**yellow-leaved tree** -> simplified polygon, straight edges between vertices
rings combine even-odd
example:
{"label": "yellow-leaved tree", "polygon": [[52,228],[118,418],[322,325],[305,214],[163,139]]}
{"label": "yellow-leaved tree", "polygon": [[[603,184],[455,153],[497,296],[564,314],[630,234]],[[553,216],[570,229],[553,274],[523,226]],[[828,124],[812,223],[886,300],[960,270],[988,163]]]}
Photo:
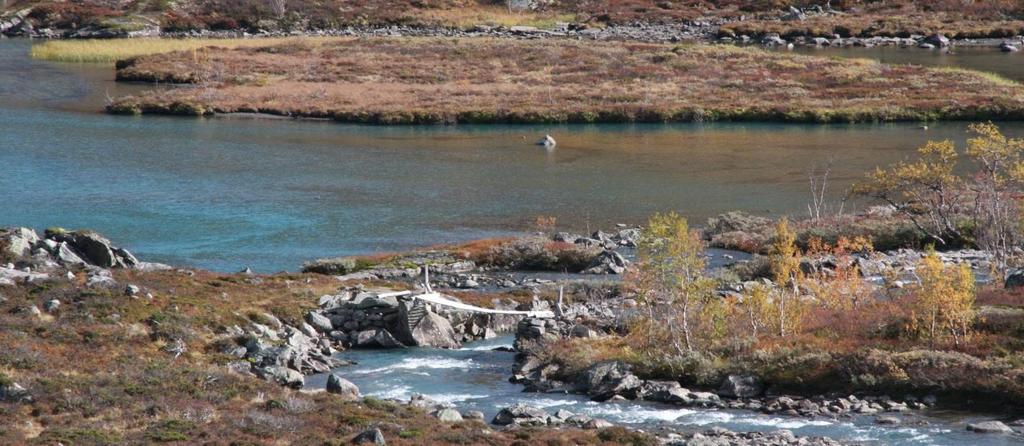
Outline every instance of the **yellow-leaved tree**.
{"label": "yellow-leaved tree", "polygon": [[911,331],[927,338],[931,344],[948,334],[958,346],[968,338],[972,324],[976,316],[974,308],[975,296],[975,278],[968,264],[946,266],[933,250],[925,255],[917,265],[916,272],[919,282],[912,290],[911,299],[912,304]]}
{"label": "yellow-leaved tree", "polygon": [[777,320],[777,332],[780,337],[785,337],[797,328],[801,317],[802,310],[799,300],[799,284],[802,278],[800,267],[801,254],[796,244],[796,233],[789,228],[788,219],[783,218],[778,221],[770,250],[770,264],[773,278],[778,288],[774,299],[775,313]]}
{"label": "yellow-leaved tree", "polygon": [[719,318],[717,305],[712,305],[714,281],[705,274],[706,260],[704,254],[704,245],[696,231],[691,231],[686,219],[674,213],[653,215],[641,234],[637,249],[637,266],[635,283],[641,303],[646,306],[648,314],[647,328],[651,337],[665,337],[678,354],[697,349],[698,333],[703,337],[711,336],[715,332],[712,321]]}
{"label": "yellow-leaved tree", "polygon": [[1019,243],[1019,212],[1017,199],[1014,195],[1019,192],[1024,174],[1024,140],[1006,138],[993,123],[976,123],[969,126],[969,131],[976,136],[967,140],[966,154],[978,165],[978,171],[971,183],[971,189],[975,196],[975,208],[974,212],[975,226],[974,237],[979,247],[993,254],[995,272],[1000,279],[1005,272],[1012,248]]}
{"label": "yellow-leaved tree", "polygon": [[938,142],[931,141],[917,150],[920,158],[913,162],[901,162],[886,170],[878,169],[869,176],[869,181],[855,186],[853,192],[882,200],[907,217],[921,232],[940,245],[948,245],[963,240],[964,236],[957,224],[957,216],[963,194],[962,181],[954,172],[958,157],[954,144],[949,140]]}

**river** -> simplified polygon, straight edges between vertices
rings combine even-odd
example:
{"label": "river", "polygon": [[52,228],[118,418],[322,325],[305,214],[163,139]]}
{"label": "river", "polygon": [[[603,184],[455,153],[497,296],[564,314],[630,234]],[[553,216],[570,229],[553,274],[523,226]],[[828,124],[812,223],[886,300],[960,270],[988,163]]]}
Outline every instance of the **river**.
{"label": "river", "polygon": [[[226,271],[250,267],[259,272],[297,270],[303,261],[318,257],[392,251],[526,230],[537,216],[556,216],[561,227],[581,231],[643,221],[653,212],[675,210],[699,223],[714,214],[737,209],[768,215],[804,212],[810,197],[805,173],[813,166],[834,165],[830,193],[834,201],[866,170],[903,158],[928,139],[964,139],[964,123],[932,124],[926,132],[918,124],[830,125],[731,124],[390,127],[266,119],[108,116],[100,112],[106,98],[147,87],[114,83],[112,67],[49,63],[28,59],[28,41],[0,39],[0,175],[0,189],[6,198],[0,209],[0,225],[83,227],[101,232],[147,260]],[[560,142],[550,153],[531,144],[548,132]],[[1007,125],[1009,134],[1023,134],[1021,124]]]}
{"label": "river", "polygon": [[[87,227],[101,232],[145,259],[230,272],[248,266],[258,271],[296,270],[302,262],[316,257],[398,250],[525,230],[536,216],[556,216],[561,226],[582,230],[641,222],[652,212],[675,210],[697,221],[719,213],[738,209],[770,215],[802,212],[809,200],[806,172],[813,166],[833,165],[831,197],[835,199],[866,170],[904,158],[928,139],[963,140],[966,123],[932,123],[926,131],[916,124],[814,125],[742,124],[386,127],[269,119],[141,117],[110,116],[100,113],[106,98],[149,87],[114,83],[111,67],[46,63],[28,59],[28,41],[0,39],[0,225]],[[662,425],[693,429],[720,426],[736,430],[790,429],[800,435],[820,435],[879,444],[1007,444],[1010,437],[969,435],[957,414],[927,413],[928,426],[880,427],[867,417],[841,421],[770,416],[743,411],[686,409],[650,404],[597,404],[576,396],[528,394],[509,382],[513,354],[490,350],[512,342],[507,336],[454,350],[351,351],[340,355],[359,364],[337,370],[369,395],[405,399],[415,392],[492,416],[501,408],[520,401],[553,410],[561,408],[647,429]],[[1024,65],[993,50],[964,50],[955,55],[892,49],[838,50],[837,55],[941,65],[977,65],[1015,79],[1024,79]],[[531,143],[546,133],[560,141],[554,151],[540,150]],[[1024,125],[1004,124],[1009,134],[1024,134]],[[323,386],[323,375],[309,378],[311,387]]]}
{"label": "river", "polygon": [[[925,425],[896,427],[875,425],[873,415],[838,420],[819,418],[812,419],[762,414],[750,411],[684,408],[664,404],[631,402],[615,403],[597,403],[578,395],[524,393],[520,385],[510,383],[514,353],[492,350],[500,346],[511,346],[512,338],[507,336],[469,344],[459,351],[421,348],[383,351],[351,351],[340,353],[338,357],[354,361],[356,365],[341,367],[335,371],[358,386],[363,394],[379,398],[405,400],[418,393],[442,403],[448,403],[463,411],[481,410],[488,421],[502,408],[519,402],[542,408],[551,413],[561,409],[651,431],[661,428],[696,431],[719,427],[737,431],[768,431],[787,429],[798,435],[830,437],[847,441],[883,445],[996,445],[1019,444],[1014,438],[1000,435],[982,435],[966,432],[965,423],[985,418],[977,415],[931,412],[908,415],[905,420],[924,421]],[[324,388],[326,381],[326,374],[307,377],[307,388]]]}

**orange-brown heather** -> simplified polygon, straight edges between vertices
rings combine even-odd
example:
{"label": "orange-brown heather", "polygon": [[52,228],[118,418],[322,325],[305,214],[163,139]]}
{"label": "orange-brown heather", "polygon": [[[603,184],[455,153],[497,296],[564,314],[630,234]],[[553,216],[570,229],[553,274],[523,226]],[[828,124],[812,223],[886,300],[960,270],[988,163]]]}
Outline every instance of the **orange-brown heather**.
{"label": "orange-brown heather", "polygon": [[1024,91],[1014,82],[978,72],[797,55],[720,45],[686,45],[558,40],[408,38],[344,39],[303,39],[264,48],[218,48],[145,56],[119,63],[118,78],[125,80],[193,83],[198,87],[163,90],[115,100],[108,110],[118,113],[159,113],[197,115],[213,113],[256,112],[374,123],[537,122],[651,122],[729,120],[762,120],[808,122],[851,122],[943,119],[1018,119],[1024,116]]}

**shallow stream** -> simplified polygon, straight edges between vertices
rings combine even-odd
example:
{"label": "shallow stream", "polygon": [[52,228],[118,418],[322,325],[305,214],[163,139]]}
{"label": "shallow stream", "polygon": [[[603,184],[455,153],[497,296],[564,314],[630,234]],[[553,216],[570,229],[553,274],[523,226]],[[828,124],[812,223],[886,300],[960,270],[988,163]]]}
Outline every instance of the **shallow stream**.
{"label": "shallow stream", "polygon": [[[906,423],[924,421],[928,425],[895,427],[875,425],[873,415],[839,420],[820,418],[811,419],[762,414],[750,411],[685,408],[663,404],[630,402],[616,403],[597,403],[578,395],[523,393],[523,386],[507,381],[513,371],[514,353],[492,350],[497,347],[511,347],[513,337],[504,336],[469,344],[459,350],[417,348],[397,350],[366,350],[341,352],[338,357],[358,363],[336,369],[337,373],[357,385],[363,394],[380,398],[407,400],[417,392],[442,403],[449,403],[461,411],[482,410],[488,422],[502,408],[521,403],[543,408],[550,413],[563,409],[620,424],[655,431],[665,428],[683,431],[700,431],[720,426],[734,431],[767,431],[787,429],[798,435],[831,437],[848,441],[892,445],[996,445],[1019,444],[1021,439],[1007,436],[974,434],[966,431],[964,423],[984,418],[977,415],[930,412],[902,416]],[[307,377],[307,388],[323,388],[326,383],[326,374]]]}

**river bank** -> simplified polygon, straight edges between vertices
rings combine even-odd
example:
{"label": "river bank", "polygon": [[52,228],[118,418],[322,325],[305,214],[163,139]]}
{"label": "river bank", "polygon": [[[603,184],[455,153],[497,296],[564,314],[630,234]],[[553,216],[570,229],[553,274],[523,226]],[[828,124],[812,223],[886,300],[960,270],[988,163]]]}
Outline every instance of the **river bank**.
{"label": "river bank", "polygon": [[[287,435],[316,439],[325,426],[310,405],[344,415],[339,431],[351,434],[381,428],[389,443],[453,440],[451,435],[490,435],[538,438],[558,437],[589,444],[625,441],[655,441],[650,435],[681,444],[710,437],[754,442],[770,438],[785,444],[807,444],[804,434],[737,434],[728,429],[672,428],[671,423],[655,430],[644,421],[624,424],[650,433],[617,430],[601,419],[619,420],[613,401],[583,411],[573,402],[537,427],[537,410],[513,408],[500,424],[524,425],[512,431],[484,427],[456,394],[451,399],[386,402],[352,397],[351,389],[338,383],[330,395],[291,392],[263,387],[249,375],[288,387],[317,389],[319,380],[302,376],[335,373],[342,379],[375,376],[376,369],[424,372],[413,364],[383,365],[370,357],[350,356],[347,349],[399,347],[389,354],[404,364],[404,346],[422,346],[408,354],[436,357],[438,350],[421,350],[425,346],[456,348],[467,341],[479,355],[508,345],[509,340],[478,346],[472,341],[492,338],[517,326],[515,344],[523,352],[587,364],[599,360],[566,353],[561,342],[583,342],[569,351],[594,351],[585,345],[609,345],[634,307],[618,285],[566,285],[565,304],[560,306],[556,282],[538,282],[520,292],[468,291],[457,283],[444,281],[434,284],[453,298],[484,307],[532,310],[557,309],[563,315],[558,322],[471,316],[432,305],[416,323],[410,323],[411,308],[388,292],[414,287],[414,281],[318,274],[219,274],[146,263],[95,234],[52,229],[37,239],[26,229],[4,235],[4,252],[17,268],[3,268],[4,326],[0,339],[11,348],[0,358],[6,394],[2,407],[19,420],[0,434],[39,442],[57,439],[85,441],[166,437],[180,440],[217,438],[230,427],[217,419],[242,419],[244,435],[256,435],[273,426],[296,426]],[[737,411],[737,420],[762,412],[771,417],[812,418],[792,426],[832,426],[818,417],[843,419],[844,413],[822,411],[847,407],[864,426],[900,424],[911,430],[922,416],[906,410],[930,410],[933,397],[886,399],[870,394],[823,398],[809,380],[805,396],[787,400],[766,384],[771,400],[735,390],[730,395],[717,387],[695,392],[680,388],[647,394],[639,399],[677,406],[679,402],[651,395],[680,395],[686,405],[657,416],[692,414],[698,427],[701,411]],[[142,402],[170,386],[174,385],[181,398],[163,402],[167,415],[114,422],[114,412],[82,401],[36,421],[17,407],[51,408],[58,388],[70,388],[73,396],[95,387],[90,398],[129,413],[146,407]],[[625,373],[603,373],[583,393],[600,400],[629,398],[637,376]],[[540,376],[553,379],[566,373],[521,355],[516,379],[533,391],[580,392],[529,377],[542,369]],[[125,349],[160,366],[108,381],[118,368],[113,349]],[[87,361],[62,362],[61,358],[86,346],[96,353]],[[92,378],[72,382],[58,376],[71,364]],[[216,383],[195,384],[182,366],[216,377]],[[449,263],[421,254],[419,262],[442,272]],[[963,402],[939,392],[939,406],[963,408]],[[622,247],[631,243],[628,227],[622,236],[608,237],[608,244]],[[536,340],[537,329],[556,344],[524,348]],[[275,397],[243,401],[257,389]],[[511,362],[505,362],[495,379],[509,378]],[[579,238],[581,247],[603,239],[597,235]],[[1004,327],[1013,325],[1014,312],[1002,312]],[[88,427],[77,421],[82,410],[91,414]],[[467,421],[453,421],[452,402]],[[987,419],[972,415],[964,418],[972,425]],[[783,384],[779,375],[770,375],[765,382]],[[832,358],[852,366],[856,357]],[[367,387],[375,395],[392,388]],[[885,410],[897,415],[896,422],[881,415]],[[833,444],[832,440],[810,438],[816,444]],[[612,395],[590,390],[597,388],[614,389]],[[415,257],[401,257],[401,263],[413,264]],[[393,398],[407,395],[396,386]],[[501,410],[486,409],[487,419]],[[362,369],[350,359],[369,363]],[[198,391],[202,402],[188,399]],[[899,396],[910,388],[893,388]]]}

